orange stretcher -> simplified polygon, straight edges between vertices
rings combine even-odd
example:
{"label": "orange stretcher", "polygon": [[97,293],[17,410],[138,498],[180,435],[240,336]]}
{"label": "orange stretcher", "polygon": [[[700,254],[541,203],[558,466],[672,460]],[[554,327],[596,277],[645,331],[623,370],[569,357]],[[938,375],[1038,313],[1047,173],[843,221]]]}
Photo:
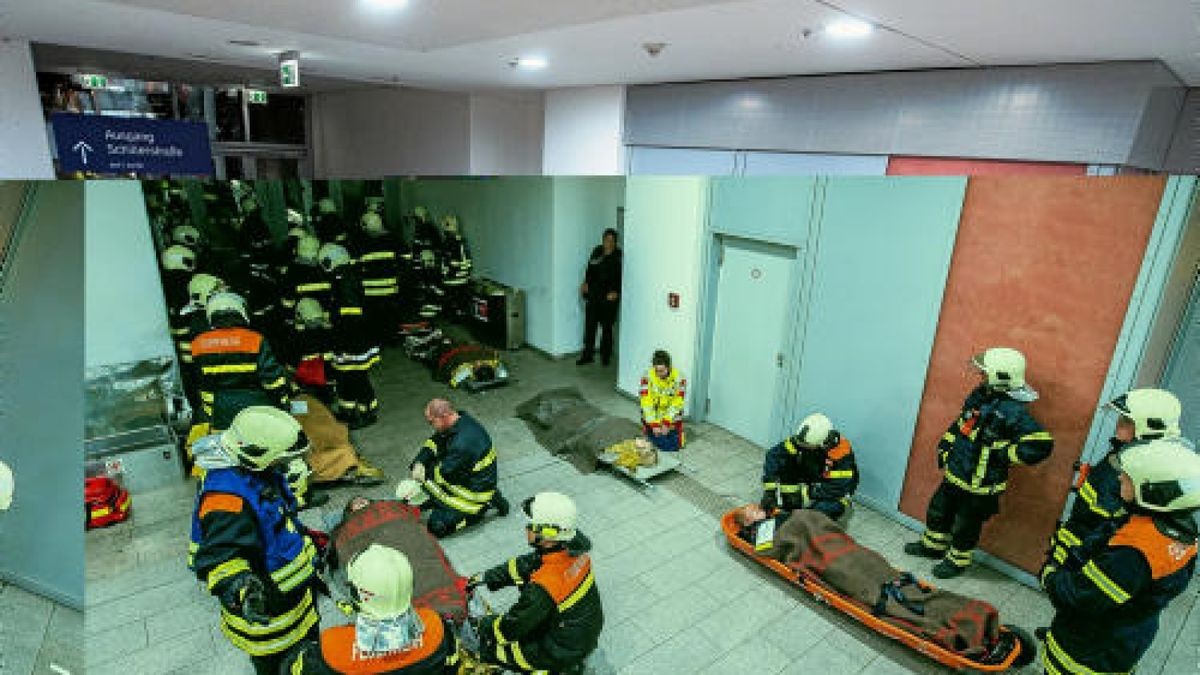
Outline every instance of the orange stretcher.
{"label": "orange stretcher", "polygon": [[[1032,662],[1034,654],[1030,653],[1021,654],[1025,648],[1023,641],[1014,634],[1010,640],[1005,641],[1013,646],[1004,657],[994,662],[982,662],[971,659],[924,638],[897,625],[883,620],[873,614],[871,608],[841,595],[817,577],[793,569],[781,562],[755,554],[753,545],[739,537],[735,514],[739,509],[734,509],[722,515],[721,524],[722,530],[731,545],[740,552],[755,560],[786,580],[809,593],[819,602],[824,603],[848,615],[874,631],[899,642],[944,665],[959,671],[1000,672]],[[1006,626],[1000,626],[1001,635],[1013,632]]]}

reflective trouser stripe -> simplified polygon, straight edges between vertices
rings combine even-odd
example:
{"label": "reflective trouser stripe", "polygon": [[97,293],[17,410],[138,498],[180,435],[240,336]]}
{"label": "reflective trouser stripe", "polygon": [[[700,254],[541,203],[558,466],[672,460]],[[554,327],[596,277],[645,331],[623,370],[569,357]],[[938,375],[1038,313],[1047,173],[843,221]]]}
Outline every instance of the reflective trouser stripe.
{"label": "reflective trouser stripe", "polygon": [[237,373],[252,372],[256,370],[258,364],[252,363],[246,363],[242,364],[232,364],[205,366],[201,366],[201,372],[206,375],[228,373]]}
{"label": "reflective trouser stripe", "polygon": [[392,295],[397,295],[399,291],[398,287],[392,286],[391,287],[375,288],[369,288],[364,290],[364,295],[367,297],[384,297]]}
{"label": "reflective trouser stripe", "polygon": [[966,567],[971,565],[973,557],[973,550],[961,551],[952,547],[950,547],[947,557],[950,561],[950,562],[959,567]]}
{"label": "reflective trouser stripe", "polygon": [[950,534],[926,530],[922,537],[922,543],[926,548],[939,551],[943,551],[949,548]]}
{"label": "reflective trouser stripe", "polygon": [[486,505],[482,503],[474,503],[450,494],[443,490],[439,485],[432,481],[425,481],[423,485],[429,496],[441,504],[461,513],[471,515],[475,515]]}
{"label": "reflective trouser stripe", "polygon": [[222,631],[235,646],[251,656],[264,656],[281,652],[289,648],[301,640],[313,626],[318,624],[319,618],[313,606],[311,591],[306,590],[300,602],[293,608],[280,616],[274,617],[265,625],[250,624],[243,618],[222,609]]}
{"label": "reflective trouser stripe", "polygon": [[1124,675],[1130,671],[1121,671],[1117,672],[1109,671],[1102,672],[1094,670],[1077,662],[1063,649],[1054,636],[1053,632],[1048,632],[1045,643],[1046,649],[1043,650],[1043,664],[1048,672],[1057,675]]}

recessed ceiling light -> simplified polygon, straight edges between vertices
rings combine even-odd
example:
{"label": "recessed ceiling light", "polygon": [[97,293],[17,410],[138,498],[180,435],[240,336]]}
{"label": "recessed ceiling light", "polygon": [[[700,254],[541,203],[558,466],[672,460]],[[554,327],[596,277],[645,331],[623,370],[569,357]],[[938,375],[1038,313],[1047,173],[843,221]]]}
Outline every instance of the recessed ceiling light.
{"label": "recessed ceiling light", "polygon": [[261,42],[255,40],[245,39],[232,39],[227,41],[228,44],[236,46],[247,47],[258,47],[263,46]]}
{"label": "recessed ceiling light", "polygon": [[543,69],[548,66],[548,61],[544,57],[531,56],[527,57],[520,57],[513,59],[509,62],[510,67],[531,70]]}
{"label": "recessed ceiling light", "polygon": [[403,7],[408,4],[408,0],[363,0],[364,4],[379,9],[398,9]]}
{"label": "recessed ceiling light", "polygon": [[862,20],[854,18],[841,18],[827,25],[824,30],[828,34],[835,37],[844,38],[852,38],[863,37],[870,34],[873,30],[872,24]]}

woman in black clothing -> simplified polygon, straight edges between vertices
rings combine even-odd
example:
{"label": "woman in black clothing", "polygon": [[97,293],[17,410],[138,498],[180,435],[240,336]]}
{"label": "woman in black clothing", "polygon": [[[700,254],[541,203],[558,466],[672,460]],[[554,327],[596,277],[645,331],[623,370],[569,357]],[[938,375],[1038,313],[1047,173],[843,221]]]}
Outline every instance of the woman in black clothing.
{"label": "woman in black clothing", "polygon": [[609,365],[613,346],[613,326],[617,315],[621,285],[622,252],[617,243],[617,230],[608,227],[603,234],[602,244],[594,248],[589,259],[584,281],[581,287],[581,293],[585,303],[585,326],[583,351],[576,365],[585,365],[594,361],[597,326],[601,328],[601,334],[599,351],[603,365]]}

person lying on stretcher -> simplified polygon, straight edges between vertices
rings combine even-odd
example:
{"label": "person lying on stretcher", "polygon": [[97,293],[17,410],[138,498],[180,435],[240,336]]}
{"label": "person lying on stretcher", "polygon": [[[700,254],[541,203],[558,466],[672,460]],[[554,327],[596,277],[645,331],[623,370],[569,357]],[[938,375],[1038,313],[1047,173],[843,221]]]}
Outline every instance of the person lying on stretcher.
{"label": "person lying on stretcher", "polygon": [[[777,560],[803,576],[818,579],[839,595],[854,601],[881,619],[974,660],[984,661],[1009,654],[1012,644],[1003,644],[998,612],[990,603],[931,587],[911,574],[894,568],[880,554],[858,544],[825,514],[809,509],[769,514],[757,504],[749,504],[735,513],[739,537],[754,546],[755,554]],[[1032,640],[1018,630],[1010,634],[1023,642],[1022,649],[1034,650]]]}

